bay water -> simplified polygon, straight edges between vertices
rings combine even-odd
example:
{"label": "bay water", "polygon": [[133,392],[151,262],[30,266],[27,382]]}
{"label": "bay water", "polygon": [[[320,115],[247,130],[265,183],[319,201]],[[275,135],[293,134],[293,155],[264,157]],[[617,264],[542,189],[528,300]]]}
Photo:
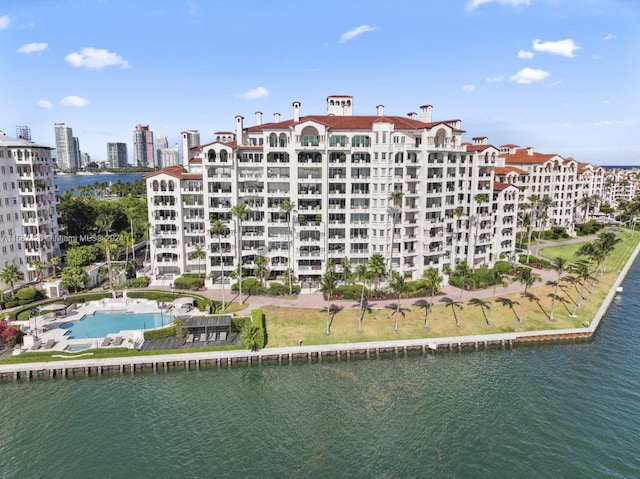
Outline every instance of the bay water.
{"label": "bay water", "polygon": [[179,371],[0,383],[0,478],[299,478],[640,478],[640,266],[636,263],[624,285],[624,292],[615,300],[592,342],[551,344],[472,352],[444,352],[423,356],[343,360],[277,365],[214,367],[189,372]]}

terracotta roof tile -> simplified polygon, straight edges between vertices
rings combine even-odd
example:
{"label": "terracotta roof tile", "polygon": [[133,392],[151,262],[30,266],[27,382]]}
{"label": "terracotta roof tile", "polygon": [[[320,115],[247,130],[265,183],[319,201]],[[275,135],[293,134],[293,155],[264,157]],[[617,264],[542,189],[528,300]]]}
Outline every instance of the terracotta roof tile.
{"label": "terracotta roof tile", "polygon": [[516,167],[510,166],[507,166],[503,167],[496,167],[495,170],[495,174],[498,175],[506,175],[510,173],[515,173],[521,175],[526,175],[530,174],[526,171]]}

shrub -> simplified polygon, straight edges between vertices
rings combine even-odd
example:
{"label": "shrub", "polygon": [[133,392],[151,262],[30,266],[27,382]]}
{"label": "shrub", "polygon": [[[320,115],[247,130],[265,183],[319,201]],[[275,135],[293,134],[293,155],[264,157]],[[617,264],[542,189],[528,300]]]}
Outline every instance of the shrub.
{"label": "shrub", "polygon": [[265,347],[267,343],[267,338],[265,326],[265,317],[261,309],[256,309],[251,312],[251,320],[254,326],[258,327],[258,331],[256,337],[256,346],[259,350]]}
{"label": "shrub", "polygon": [[598,223],[594,220],[590,220],[589,222],[575,225],[575,230],[577,235],[582,236],[591,235],[597,233],[600,229],[604,227],[604,224]]}
{"label": "shrub", "polygon": [[277,296],[285,294],[288,294],[288,290],[283,283],[276,282],[272,282],[269,286],[269,290],[268,294],[272,296]]}
{"label": "shrub", "polygon": [[[260,283],[256,278],[245,278],[242,283],[243,294],[258,295],[262,295],[266,294],[267,290]],[[234,282],[231,286],[232,291],[238,291],[238,282]]]}
{"label": "shrub", "polygon": [[[337,290],[336,297],[341,298],[348,300],[360,300],[362,293],[363,285],[355,284],[357,285],[340,285]],[[368,297],[369,293],[365,288],[365,298]]]}
{"label": "shrub", "polygon": [[149,286],[150,282],[150,278],[145,276],[141,276],[143,277],[138,277],[130,279],[127,283],[129,287],[136,288],[143,288]]}
{"label": "shrub", "polygon": [[15,294],[15,298],[22,301],[33,301],[36,297],[37,291],[34,287],[30,286],[26,286],[19,289]]}
{"label": "shrub", "polygon": [[542,258],[538,258],[534,256],[529,256],[529,262],[527,262],[527,256],[523,254],[519,258],[519,262],[526,265],[540,269],[552,269],[552,264],[547,260]]}
{"label": "shrub", "polygon": [[506,261],[497,261],[494,266],[494,270],[500,273],[507,274],[511,274],[512,272],[512,264]]}
{"label": "shrub", "polygon": [[170,326],[164,328],[146,331],[144,333],[144,340],[153,340],[162,339],[170,337],[176,336],[177,332],[177,324],[174,323]]}
{"label": "shrub", "polygon": [[196,291],[204,287],[205,278],[200,275],[188,274],[184,274],[184,275],[174,280],[174,285],[176,289],[188,290],[192,290]]}

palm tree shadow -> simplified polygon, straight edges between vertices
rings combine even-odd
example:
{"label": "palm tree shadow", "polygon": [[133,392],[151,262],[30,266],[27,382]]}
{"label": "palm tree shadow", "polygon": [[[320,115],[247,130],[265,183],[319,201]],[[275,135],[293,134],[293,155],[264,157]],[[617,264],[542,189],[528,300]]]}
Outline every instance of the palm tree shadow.
{"label": "palm tree shadow", "polygon": [[489,327],[490,323],[486,313],[486,309],[489,309],[490,307],[489,301],[484,300],[480,298],[472,298],[467,302],[471,305],[478,307],[480,307],[485,321]]}
{"label": "palm tree shadow", "polygon": [[569,292],[568,290],[567,292],[567,288],[562,285],[559,288],[568,298],[571,302],[575,304],[576,300],[575,301]]}
{"label": "palm tree shadow", "polygon": [[425,312],[425,322],[430,309],[430,303],[428,300],[424,299],[418,299],[412,303],[412,306],[416,306],[420,308],[423,308]]}
{"label": "palm tree shadow", "polygon": [[550,315],[544,308],[541,303],[539,298],[533,294],[529,292],[528,292],[526,296],[530,302],[534,302],[536,303],[538,307],[547,318],[548,319],[550,319]]}
{"label": "palm tree shadow", "polygon": [[520,304],[518,301],[511,300],[510,298],[503,297],[499,297],[494,300],[502,305],[509,307],[512,311],[517,320],[519,317],[516,311],[515,310],[514,306]]}
{"label": "palm tree shadow", "polygon": [[405,317],[405,313],[408,308],[402,307],[401,305],[398,309],[398,304],[396,303],[392,303],[385,306],[385,309],[391,310],[391,311],[387,317],[387,319],[392,317],[398,312],[404,317]]}

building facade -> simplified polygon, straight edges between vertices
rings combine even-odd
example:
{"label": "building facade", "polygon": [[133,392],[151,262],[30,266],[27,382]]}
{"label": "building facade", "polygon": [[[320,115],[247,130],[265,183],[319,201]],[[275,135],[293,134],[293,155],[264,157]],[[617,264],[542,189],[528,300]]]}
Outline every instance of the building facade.
{"label": "building facade", "polygon": [[60,255],[56,187],[53,182],[53,160],[51,154],[52,148],[42,146],[25,139],[10,138],[0,131],[0,172],[2,176],[0,194],[0,251],[2,255],[2,266],[11,263],[17,266],[24,273],[26,282],[36,279],[36,272],[32,264],[37,258],[46,265],[45,274],[51,271],[50,259]]}
{"label": "building facade", "polygon": [[134,166],[143,166],[153,168],[155,167],[155,153],[153,132],[150,130],[148,125],[140,125],[140,124],[135,127],[133,134],[134,162]]}
{"label": "building facade", "polygon": [[182,164],[187,166],[189,159],[189,152],[191,148],[196,147],[200,145],[200,135],[198,130],[188,130],[181,133],[182,143]]}
{"label": "building facade", "polygon": [[72,129],[73,128],[67,127],[65,123],[55,123],[54,127],[56,148],[56,160],[57,168],[63,171],[74,171],[78,169],[75,159],[75,147]]}
{"label": "building facade", "polygon": [[[226,282],[240,260],[250,276],[255,269],[257,256],[266,256],[270,279],[281,279],[290,266],[303,286],[317,284],[330,258],[339,268],[346,257],[353,268],[368,261],[373,254],[382,254],[388,267],[409,279],[418,279],[430,267],[443,271],[463,261],[471,266],[492,265],[499,259],[513,256],[520,189],[515,185],[496,181],[494,169],[505,165],[499,150],[482,138],[464,144],[460,120],[432,121],[430,104],[420,107],[420,115],[386,116],[381,104],[374,115],[354,116],[352,96],[329,96],[325,115],[300,116],[301,103],[293,102],[293,118],[281,122],[277,113],[272,122],[263,123],[261,111],[256,113],[256,125],[245,128],[243,116],[236,116],[236,132],[216,132],[216,141],[190,148],[186,173],[175,167],[147,175],[150,223],[154,236],[151,243],[154,275],[165,278],[186,272],[205,271],[214,285]],[[242,221],[231,216],[230,209],[242,202],[250,211]],[[193,254],[198,244],[208,254],[203,261]],[[210,233],[211,225],[218,220],[225,226],[219,233]],[[292,212],[283,211],[286,199],[295,206]]]}
{"label": "building facade", "polygon": [[108,142],[107,145],[107,159],[108,165],[112,168],[125,168],[129,166],[128,162],[128,158],[127,147],[126,143],[114,142]]}

